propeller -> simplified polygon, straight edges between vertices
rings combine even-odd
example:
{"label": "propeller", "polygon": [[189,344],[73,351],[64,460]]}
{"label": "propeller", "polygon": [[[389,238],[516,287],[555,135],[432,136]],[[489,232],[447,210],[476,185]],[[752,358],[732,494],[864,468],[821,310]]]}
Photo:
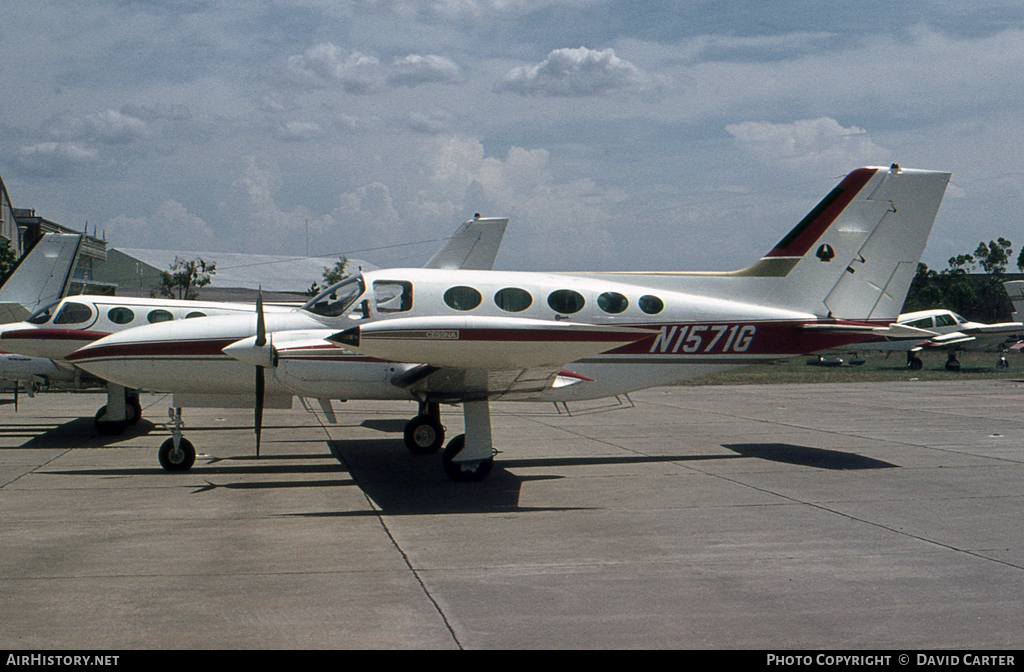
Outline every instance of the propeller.
{"label": "propeller", "polygon": [[[255,365],[255,394],[254,427],[256,438],[256,455],[259,459],[265,394],[265,371],[263,365]],[[267,346],[268,342],[263,307],[262,291],[260,287],[257,297],[256,306],[257,318],[255,346],[261,349]],[[273,345],[270,346],[271,354],[270,360],[273,365],[274,360]]]}

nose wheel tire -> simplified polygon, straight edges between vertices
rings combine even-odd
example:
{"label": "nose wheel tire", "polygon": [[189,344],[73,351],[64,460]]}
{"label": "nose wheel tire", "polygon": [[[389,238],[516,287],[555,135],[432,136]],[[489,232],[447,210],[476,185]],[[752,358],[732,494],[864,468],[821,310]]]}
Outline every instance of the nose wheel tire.
{"label": "nose wheel tire", "polygon": [[191,442],[183,438],[180,440],[178,452],[174,450],[174,440],[171,438],[166,440],[160,447],[158,454],[159,461],[164,470],[171,472],[181,472],[189,470],[194,464],[196,456],[195,448]]}
{"label": "nose wheel tire", "polygon": [[440,450],[443,444],[445,436],[445,428],[433,418],[425,415],[420,415],[410,420],[406,425],[404,432],[404,443],[411,453],[418,455],[434,454]]}
{"label": "nose wheel tire", "polygon": [[484,480],[490,472],[494,463],[493,457],[473,462],[454,462],[455,457],[465,448],[465,434],[453,438],[442,453],[442,465],[448,477],[457,482],[478,482]]}

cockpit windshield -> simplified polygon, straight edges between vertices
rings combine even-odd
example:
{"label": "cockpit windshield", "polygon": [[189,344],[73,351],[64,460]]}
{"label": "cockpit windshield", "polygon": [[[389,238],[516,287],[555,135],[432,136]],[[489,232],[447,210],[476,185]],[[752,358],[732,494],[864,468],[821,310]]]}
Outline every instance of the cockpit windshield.
{"label": "cockpit windshield", "polygon": [[51,318],[56,307],[60,302],[59,300],[38,308],[26,321],[30,323],[39,325],[47,323]]}
{"label": "cockpit windshield", "polygon": [[364,284],[361,276],[352,276],[328,288],[305,304],[302,308],[315,314],[327,317],[336,317],[344,314],[364,292]]}

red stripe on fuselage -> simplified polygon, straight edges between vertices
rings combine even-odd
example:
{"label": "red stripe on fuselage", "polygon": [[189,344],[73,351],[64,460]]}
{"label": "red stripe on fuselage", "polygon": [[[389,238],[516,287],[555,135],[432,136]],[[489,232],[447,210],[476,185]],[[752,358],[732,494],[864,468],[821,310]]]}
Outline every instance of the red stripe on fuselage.
{"label": "red stripe on fuselage", "polygon": [[160,341],[117,344],[95,347],[77,351],[68,355],[66,359],[73,362],[115,358],[135,358],[181,356],[223,356],[223,348],[240,339],[234,338],[226,339],[204,339],[184,341]]}

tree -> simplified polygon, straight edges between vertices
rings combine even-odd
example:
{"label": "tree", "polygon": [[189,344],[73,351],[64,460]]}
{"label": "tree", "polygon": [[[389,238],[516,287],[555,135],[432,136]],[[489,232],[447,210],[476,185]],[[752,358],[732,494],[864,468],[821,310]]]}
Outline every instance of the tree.
{"label": "tree", "polygon": [[10,245],[10,241],[4,240],[0,244],[0,279],[5,279],[16,264],[18,260],[15,250],[11,249]]}
{"label": "tree", "polygon": [[[948,269],[937,272],[919,263],[902,312],[908,312],[936,308],[944,308],[960,314],[969,319],[984,322],[997,322],[1006,320],[1013,311],[1012,305],[1002,285],[1006,268],[1012,255],[1012,242],[1001,237],[986,244],[981,241],[973,254],[960,254],[948,259]],[[973,273],[979,266],[984,273]],[[1018,259],[1018,266],[1024,259],[1023,254]]]}
{"label": "tree", "polygon": [[349,261],[343,254],[330,270],[325,266],[323,271],[322,278],[323,286],[316,281],[311,284],[310,288],[306,290],[305,294],[312,297],[320,294],[323,290],[332,285],[337,283],[351,275],[347,269]]}
{"label": "tree", "polygon": [[163,272],[161,276],[160,295],[167,298],[178,299],[195,300],[199,298],[198,290],[210,284],[212,275],[216,272],[216,262],[207,262],[200,258],[189,260],[176,256],[174,262],[167,271]]}

